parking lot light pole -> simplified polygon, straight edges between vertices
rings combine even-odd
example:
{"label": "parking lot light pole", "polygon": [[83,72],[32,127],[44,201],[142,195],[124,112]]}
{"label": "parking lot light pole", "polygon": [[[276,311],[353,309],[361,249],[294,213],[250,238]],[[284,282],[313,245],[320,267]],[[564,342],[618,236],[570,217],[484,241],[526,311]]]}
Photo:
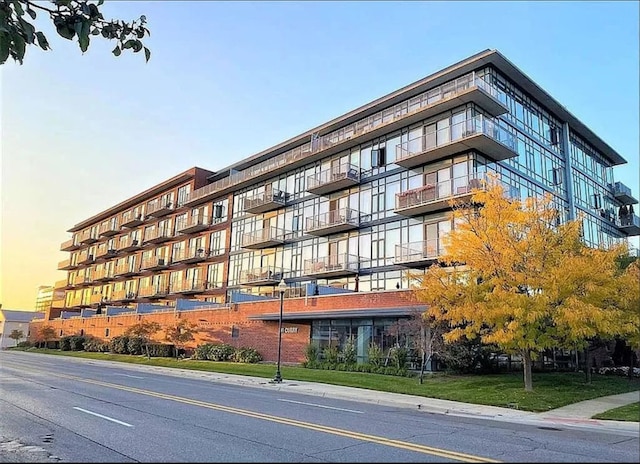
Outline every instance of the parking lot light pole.
{"label": "parking lot light pole", "polygon": [[280,369],[281,361],[282,330],[283,310],[284,296],[287,286],[283,278],[277,287],[280,293],[280,310],[279,314],[278,337],[277,367],[277,370],[273,381],[277,383],[282,383],[282,378]]}

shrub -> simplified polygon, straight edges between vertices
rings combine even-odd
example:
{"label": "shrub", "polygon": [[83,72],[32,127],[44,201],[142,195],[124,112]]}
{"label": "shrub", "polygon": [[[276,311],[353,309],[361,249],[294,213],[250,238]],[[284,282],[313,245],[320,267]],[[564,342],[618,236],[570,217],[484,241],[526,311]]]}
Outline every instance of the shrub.
{"label": "shrub", "polygon": [[109,343],[109,351],[113,353],[120,354],[129,354],[128,347],[128,342],[130,337],[124,335],[118,336],[113,338]]}
{"label": "shrub", "polygon": [[323,351],[323,356],[324,360],[328,365],[333,366],[337,365],[338,363],[340,353],[338,348],[336,347],[326,347]]}
{"label": "shrub", "polygon": [[348,366],[355,365],[357,362],[357,352],[355,344],[351,338],[344,346],[341,353],[342,361]]}
{"label": "shrub", "polygon": [[71,346],[71,336],[65,336],[60,339],[60,349],[63,351],[69,351],[72,349]]}
{"label": "shrub", "polygon": [[75,335],[70,337],[70,344],[71,350],[76,351],[82,351],[84,350],[84,346],[86,339],[84,336],[79,335]]}
{"label": "shrub", "polygon": [[390,355],[395,365],[399,370],[405,367],[409,357],[409,353],[407,349],[403,347],[395,347],[390,350]]}
{"label": "shrub", "polygon": [[193,359],[198,360],[208,360],[209,358],[209,353],[214,344],[208,343],[197,346],[192,357]]}
{"label": "shrub", "polygon": [[231,360],[234,354],[235,350],[233,346],[226,344],[216,344],[218,345],[213,345],[209,352],[209,355],[207,359],[214,361],[227,361]]}
{"label": "shrub", "polygon": [[319,347],[313,343],[309,343],[305,348],[305,365],[309,365],[311,367],[316,365],[319,359]]}
{"label": "shrub", "polygon": [[372,366],[377,367],[382,366],[383,362],[383,353],[381,348],[377,345],[373,343],[369,345],[367,354],[368,356],[368,361]]}
{"label": "shrub", "polygon": [[173,357],[174,351],[174,344],[158,344],[150,343],[148,346],[149,356],[154,357]]}
{"label": "shrub", "polygon": [[21,348],[30,348],[34,346],[32,342],[28,341],[20,341],[16,346],[16,347]]}
{"label": "shrub", "polygon": [[127,350],[129,354],[136,355],[140,355],[145,354],[144,342],[145,342],[144,338],[132,336],[128,338],[127,345]]}
{"label": "shrub", "polygon": [[258,351],[252,348],[242,347],[235,351],[233,358],[234,362],[247,363],[256,363],[262,361],[262,357]]}
{"label": "shrub", "polygon": [[106,352],[110,351],[110,344],[101,340],[101,339],[90,337],[85,340],[84,346],[84,350],[88,352]]}

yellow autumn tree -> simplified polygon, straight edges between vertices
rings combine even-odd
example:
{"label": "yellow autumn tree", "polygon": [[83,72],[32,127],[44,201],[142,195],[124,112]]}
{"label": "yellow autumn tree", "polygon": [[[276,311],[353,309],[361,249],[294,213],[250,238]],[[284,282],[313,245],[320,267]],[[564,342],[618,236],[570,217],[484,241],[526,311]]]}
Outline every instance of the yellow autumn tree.
{"label": "yellow autumn tree", "polygon": [[[581,220],[569,221],[559,225],[558,214],[551,197],[520,199],[508,198],[500,182],[493,177],[481,188],[474,190],[470,202],[462,205],[453,205],[454,228],[444,240],[444,251],[438,262],[421,275],[411,277],[417,279],[416,292],[418,299],[428,304],[426,315],[450,324],[444,340],[451,342],[466,337],[470,339],[479,336],[484,343],[497,345],[507,353],[520,355],[523,361],[525,391],[533,391],[531,371],[533,359],[544,349],[584,347],[589,339],[597,336],[608,337],[628,332],[629,326],[620,322],[628,320],[628,312],[620,294],[620,269],[615,260],[627,251],[625,245],[599,249],[587,247],[581,239]],[[638,285],[628,291],[638,291]]]}

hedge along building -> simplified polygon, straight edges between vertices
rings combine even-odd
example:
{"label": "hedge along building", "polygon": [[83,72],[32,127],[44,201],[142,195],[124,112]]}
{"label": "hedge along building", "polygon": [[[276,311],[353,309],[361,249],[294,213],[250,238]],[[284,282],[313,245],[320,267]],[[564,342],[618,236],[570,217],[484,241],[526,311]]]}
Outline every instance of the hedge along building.
{"label": "hedge along building", "polygon": [[[584,239],[588,245],[614,243],[640,233],[640,220],[634,213],[622,215],[623,207],[638,203],[628,187],[613,180],[613,167],[627,161],[496,50],[486,50],[267,150],[213,173],[196,167],[72,227],[73,237],[61,247],[72,255],[58,266],[69,273],[56,287],[66,289],[65,302],[50,313],[47,321],[62,334],[85,332],[108,340],[139,320],[152,319],[164,323],[187,317],[202,328],[193,345],[206,341],[258,348],[267,360],[275,360],[279,311],[278,282],[285,280],[283,361],[301,361],[307,342],[336,346],[353,336],[361,360],[370,342],[385,348],[394,341],[393,324],[425,308],[413,300],[404,276],[408,268],[419,272],[435,262],[442,251],[442,239],[454,227],[449,200],[465,199],[491,174],[497,174],[509,194],[521,198],[550,192],[564,221],[584,215]],[[93,313],[98,305],[107,307],[98,316]]]}

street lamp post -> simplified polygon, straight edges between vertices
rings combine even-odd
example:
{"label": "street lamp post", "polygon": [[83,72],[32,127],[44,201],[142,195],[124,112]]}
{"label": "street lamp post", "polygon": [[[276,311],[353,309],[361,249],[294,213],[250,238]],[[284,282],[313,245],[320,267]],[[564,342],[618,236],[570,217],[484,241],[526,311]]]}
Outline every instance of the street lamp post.
{"label": "street lamp post", "polygon": [[283,308],[284,298],[284,294],[287,288],[287,286],[283,278],[277,287],[280,293],[280,310],[279,314],[278,337],[278,342],[277,365],[277,370],[273,381],[277,383],[282,383],[282,378],[280,370],[281,358],[282,331]]}

